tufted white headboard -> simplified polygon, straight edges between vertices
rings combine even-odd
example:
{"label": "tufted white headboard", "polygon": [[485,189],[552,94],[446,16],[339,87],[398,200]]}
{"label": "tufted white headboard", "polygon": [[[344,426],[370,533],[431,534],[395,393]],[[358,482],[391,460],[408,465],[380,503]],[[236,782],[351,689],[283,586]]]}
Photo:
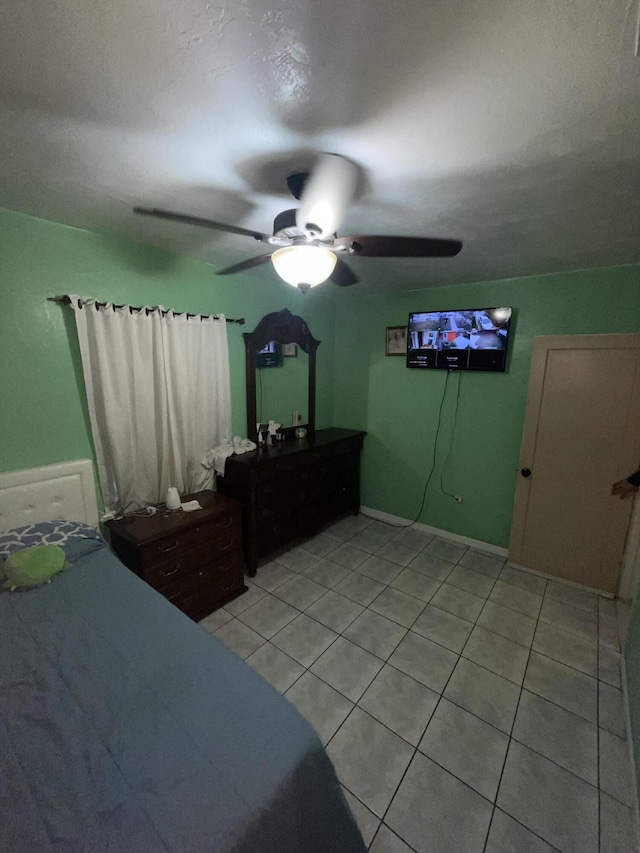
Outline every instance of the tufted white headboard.
{"label": "tufted white headboard", "polygon": [[0,532],[34,523],[63,519],[83,522],[93,527],[98,525],[98,513],[95,491],[92,460],[84,459],[0,474]]}

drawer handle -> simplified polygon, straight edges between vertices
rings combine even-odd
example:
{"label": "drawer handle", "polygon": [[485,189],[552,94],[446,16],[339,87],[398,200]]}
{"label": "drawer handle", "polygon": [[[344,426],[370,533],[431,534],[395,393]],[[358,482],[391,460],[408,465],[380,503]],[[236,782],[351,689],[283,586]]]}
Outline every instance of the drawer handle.
{"label": "drawer handle", "polygon": [[174,569],[168,572],[164,571],[161,571],[160,574],[164,577],[168,577],[175,574],[179,571],[181,567],[181,563],[177,563]]}
{"label": "drawer handle", "polygon": [[179,545],[179,541],[175,540],[174,544],[168,547],[164,548],[158,546],[158,550],[162,553],[166,553],[175,550]]}
{"label": "drawer handle", "polygon": [[220,568],[220,572],[223,573],[227,571],[231,568],[233,567],[235,561],[233,557],[232,559],[228,561],[225,565]]}
{"label": "drawer handle", "polygon": [[234,585],[234,580],[231,580],[227,585],[222,587],[222,591],[224,592],[228,591],[232,589]]}
{"label": "drawer handle", "polygon": [[224,523],[218,523],[217,526],[220,529],[224,529],[232,525],[233,519],[229,516]]}
{"label": "drawer handle", "polygon": [[166,597],[168,601],[172,601],[178,598],[181,594],[181,586],[178,591],[172,595]]}
{"label": "drawer handle", "polygon": [[225,545],[220,546],[219,550],[221,551],[225,551],[232,547],[234,539],[230,539]]}

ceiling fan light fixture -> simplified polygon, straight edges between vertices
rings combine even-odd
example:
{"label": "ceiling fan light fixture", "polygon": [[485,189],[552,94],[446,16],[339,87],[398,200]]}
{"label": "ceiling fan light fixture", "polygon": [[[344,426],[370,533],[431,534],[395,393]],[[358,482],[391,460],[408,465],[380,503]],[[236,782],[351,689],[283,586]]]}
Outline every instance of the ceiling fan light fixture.
{"label": "ceiling fan light fixture", "polygon": [[306,285],[313,287],[325,281],[331,276],[337,261],[336,255],[328,249],[316,246],[292,246],[281,248],[272,253],[271,259],[277,274],[286,282],[293,286]]}

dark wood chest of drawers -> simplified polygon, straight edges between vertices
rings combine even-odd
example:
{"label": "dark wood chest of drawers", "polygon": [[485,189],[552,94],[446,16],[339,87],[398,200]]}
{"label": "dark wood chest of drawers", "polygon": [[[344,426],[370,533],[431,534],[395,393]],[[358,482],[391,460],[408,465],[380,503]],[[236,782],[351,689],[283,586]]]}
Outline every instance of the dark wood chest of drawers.
{"label": "dark wood chest of drawers", "polygon": [[318,431],[307,439],[281,443],[227,459],[225,465],[225,475],[217,480],[218,492],[242,501],[244,516],[244,553],[249,575],[255,575],[258,561],[295,539],[311,536],[324,525],[347,512],[357,513],[360,505],[360,454],[365,432],[334,428]]}
{"label": "dark wood chest of drawers", "polygon": [[199,620],[246,590],[244,583],[241,507],[237,501],[210,491],[184,496],[183,501],[197,499],[203,508],[192,512],[169,512],[162,505],[154,516],[133,515],[107,523],[112,548],[122,562],[194,620]]}

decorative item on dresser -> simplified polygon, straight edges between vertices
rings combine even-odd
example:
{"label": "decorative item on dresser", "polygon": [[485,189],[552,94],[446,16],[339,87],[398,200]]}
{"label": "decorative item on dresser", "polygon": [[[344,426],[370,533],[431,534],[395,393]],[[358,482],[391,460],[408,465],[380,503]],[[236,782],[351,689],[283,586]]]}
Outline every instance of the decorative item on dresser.
{"label": "decorative item on dresser", "polygon": [[123,563],[194,620],[198,621],[216,609],[247,590],[244,584],[244,564],[242,553],[241,506],[234,500],[209,490],[182,497],[183,501],[198,500],[203,509],[190,512],[169,512],[161,506],[156,514],[150,516],[133,514],[105,523],[110,535],[112,548]]}

